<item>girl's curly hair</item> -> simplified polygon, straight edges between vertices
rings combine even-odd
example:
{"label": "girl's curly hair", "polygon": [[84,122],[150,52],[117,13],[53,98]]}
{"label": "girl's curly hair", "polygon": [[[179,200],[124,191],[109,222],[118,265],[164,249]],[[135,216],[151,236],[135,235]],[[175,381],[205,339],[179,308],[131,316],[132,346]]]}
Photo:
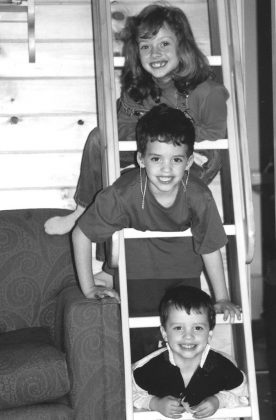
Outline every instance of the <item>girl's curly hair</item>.
{"label": "girl's curly hair", "polygon": [[150,95],[155,99],[160,95],[160,90],[156,85],[151,75],[143,69],[140,59],[138,41],[140,39],[149,39],[156,35],[160,29],[165,25],[174,33],[178,41],[179,65],[172,75],[177,90],[182,93],[187,92],[193,89],[200,83],[204,81],[212,75],[206,56],[199,49],[194,38],[191,27],[187,18],[183,11],[179,8],[167,5],[159,4],[154,4],[146,7],[136,16],[128,17],[123,35],[125,63],[121,77],[122,91],[128,93],[132,99],[137,102],[141,102]]}

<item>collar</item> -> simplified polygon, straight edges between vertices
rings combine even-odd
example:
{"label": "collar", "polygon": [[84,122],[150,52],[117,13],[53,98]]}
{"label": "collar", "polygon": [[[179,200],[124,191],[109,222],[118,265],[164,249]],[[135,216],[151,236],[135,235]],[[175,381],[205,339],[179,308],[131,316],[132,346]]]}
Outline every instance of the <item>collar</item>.
{"label": "collar", "polygon": [[[211,345],[207,344],[202,354],[200,364],[199,363],[200,368],[203,368],[204,365],[210,350],[210,346]],[[174,360],[173,354],[170,347],[169,346],[167,342],[166,344],[168,351],[169,356],[169,360],[172,365],[176,366],[176,364]]]}

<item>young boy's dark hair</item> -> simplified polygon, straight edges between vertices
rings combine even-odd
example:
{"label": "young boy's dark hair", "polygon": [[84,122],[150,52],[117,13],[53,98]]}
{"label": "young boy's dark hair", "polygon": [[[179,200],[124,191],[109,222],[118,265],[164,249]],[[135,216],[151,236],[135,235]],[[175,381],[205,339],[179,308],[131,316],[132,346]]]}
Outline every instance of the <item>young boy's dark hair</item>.
{"label": "young boy's dark hair", "polygon": [[176,309],[185,310],[188,315],[192,311],[198,313],[202,313],[202,310],[206,311],[209,323],[210,330],[214,329],[216,321],[216,313],[210,297],[208,294],[197,288],[189,286],[180,285],[175,287],[168,289],[163,297],[160,301],[159,310],[161,325],[165,328],[168,317],[169,311],[171,307],[175,307]]}
{"label": "young boy's dark hair", "polygon": [[184,113],[177,109],[171,108],[165,104],[161,104],[154,107],[141,118],[138,122],[136,128],[137,151],[144,155],[146,151],[147,143],[156,141],[170,143],[174,145],[179,145],[183,144],[187,145],[187,158],[194,152],[195,130],[191,119],[187,118]]}

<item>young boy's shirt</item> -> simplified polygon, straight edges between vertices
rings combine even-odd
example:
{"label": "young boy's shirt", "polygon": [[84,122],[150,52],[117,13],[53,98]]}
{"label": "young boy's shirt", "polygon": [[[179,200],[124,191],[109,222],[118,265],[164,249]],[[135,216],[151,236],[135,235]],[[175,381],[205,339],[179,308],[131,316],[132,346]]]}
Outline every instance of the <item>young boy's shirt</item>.
{"label": "young boy's shirt", "polygon": [[248,404],[248,392],[245,375],[229,359],[219,352],[210,349],[208,344],[204,352],[203,352],[200,365],[195,372],[187,386],[185,386],[180,369],[175,365],[172,353],[168,347],[160,349],[145,357],[133,365],[133,395],[134,407],[140,409],[149,409],[150,400],[155,396],[161,398],[170,395],[182,399],[191,407],[198,404],[206,398],[215,395],[219,400],[220,408],[231,408]]}
{"label": "young boy's shirt", "polygon": [[144,207],[142,209],[142,192],[145,187],[145,170],[142,171],[142,187],[139,169],[135,168],[124,173],[113,185],[102,190],[97,196],[95,200],[78,221],[78,225],[85,235],[93,242],[102,242],[111,237],[113,233],[124,228],[132,228],[143,231],[165,231],[169,232],[184,231],[191,228],[193,237],[177,238],[131,239],[127,240],[126,249],[127,275],[129,279],[164,278],[198,278],[203,268],[201,254],[206,254],[216,251],[225,245],[227,240],[223,226],[215,203],[211,193],[204,183],[190,175],[185,189],[181,183],[174,204],[168,209],[159,204],[148,187],[145,192]]}

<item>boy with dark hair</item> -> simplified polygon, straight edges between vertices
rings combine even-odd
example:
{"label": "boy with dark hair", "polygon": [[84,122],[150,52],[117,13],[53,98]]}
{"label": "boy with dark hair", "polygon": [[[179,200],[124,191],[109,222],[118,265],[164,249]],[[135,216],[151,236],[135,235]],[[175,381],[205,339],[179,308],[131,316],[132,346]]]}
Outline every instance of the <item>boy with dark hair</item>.
{"label": "boy with dark hair", "polygon": [[182,413],[186,411],[191,412],[195,418],[201,418],[213,415],[220,408],[226,407],[230,408],[248,404],[248,395],[245,376],[229,359],[217,351],[211,350],[209,345],[216,320],[216,314],[210,298],[206,293],[197,288],[186,286],[179,286],[167,290],[160,303],[159,310],[161,325],[161,332],[166,346],[141,359],[133,365],[133,393],[134,407],[141,409],[147,409],[157,411],[168,417],[180,418]]}
{"label": "boy with dark hair", "polygon": [[206,185],[188,172],[193,162],[194,130],[192,122],[179,110],[161,104],[153,108],[137,122],[137,160],[140,167],[126,172],[110,186],[102,190],[91,205],[82,216],[73,232],[73,240],[76,264],[80,283],[83,293],[89,298],[110,296],[120,299],[116,290],[103,286],[96,286],[93,278],[91,242],[103,242],[110,238],[113,233],[124,228],[134,228],[138,230],[164,231],[168,232],[183,231],[191,228],[193,237],[137,239],[127,239],[126,253],[129,305],[131,316],[144,316],[157,314],[160,299],[167,287],[181,283],[200,287],[200,277],[204,262],[216,300],[215,309],[226,317],[240,316],[240,308],[230,302],[226,286],[220,248],[226,244],[227,240],[212,194]]}

